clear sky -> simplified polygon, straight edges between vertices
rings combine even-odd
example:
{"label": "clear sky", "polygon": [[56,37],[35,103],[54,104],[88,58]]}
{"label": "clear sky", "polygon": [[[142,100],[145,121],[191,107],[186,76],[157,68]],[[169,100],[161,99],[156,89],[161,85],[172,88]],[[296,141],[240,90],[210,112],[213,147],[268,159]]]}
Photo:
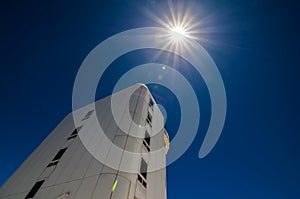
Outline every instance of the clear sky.
{"label": "clear sky", "polygon": [[[201,36],[206,39],[202,43],[217,65],[222,76],[226,89],[228,103],[225,127],[218,143],[209,155],[203,159],[198,159],[198,152],[209,123],[210,113],[210,102],[207,88],[200,75],[187,63],[181,60],[173,65],[190,81],[197,94],[201,111],[200,127],[196,138],[191,146],[183,156],[167,168],[167,178],[168,198],[243,199],[263,198],[290,199],[299,198],[300,180],[300,138],[298,126],[300,122],[299,111],[300,92],[298,80],[300,72],[299,53],[300,35],[298,6],[287,1],[261,1],[257,0],[247,1],[204,0],[185,3],[196,16],[196,20],[206,22],[198,28],[205,30]],[[0,86],[1,100],[0,179],[0,187],[26,158],[54,128],[66,114],[72,111],[72,90],[77,71],[87,54],[102,41],[113,35],[128,29],[149,26],[161,26],[149,16],[149,12],[159,17],[161,12],[168,9],[165,2],[152,0],[112,1],[108,3],[97,1],[14,1],[2,2],[0,8],[1,34],[0,51],[1,61]],[[137,65],[149,62],[156,52],[155,50],[142,50],[126,54],[112,63],[101,80],[106,86],[97,89],[97,99],[110,94],[114,85],[123,73]],[[180,108],[174,95],[169,89],[155,85],[148,85],[156,100],[163,105],[168,113],[166,127],[172,139],[177,130],[180,116]],[[157,60],[172,66],[172,62]]]}

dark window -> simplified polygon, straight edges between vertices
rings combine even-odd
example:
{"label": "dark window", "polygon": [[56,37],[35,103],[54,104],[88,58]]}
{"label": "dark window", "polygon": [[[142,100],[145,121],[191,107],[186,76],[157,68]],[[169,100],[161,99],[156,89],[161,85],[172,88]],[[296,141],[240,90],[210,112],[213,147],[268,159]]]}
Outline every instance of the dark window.
{"label": "dark window", "polygon": [[152,117],[150,113],[148,112],[147,116],[147,120],[149,120],[149,122],[152,122]]}
{"label": "dark window", "polygon": [[146,120],[148,124],[152,127],[152,117],[150,113],[148,112]]}
{"label": "dark window", "polygon": [[78,133],[78,129],[76,129],[72,132],[71,136],[79,134]]}
{"label": "dark window", "polygon": [[67,140],[73,139],[73,138],[77,137],[77,133],[76,135],[71,135],[70,138],[69,136]]}
{"label": "dark window", "polygon": [[29,199],[34,197],[44,182],[46,180],[41,180],[43,181],[39,181],[35,183],[35,184],[25,198],[25,199]]}
{"label": "dark window", "polygon": [[147,188],[147,182],[142,178],[140,174],[138,174],[138,180],[144,188]]}
{"label": "dark window", "polygon": [[53,162],[49,163],[47,167],[50,167],[58,164],[58,161]]}
{"label": "dark window", "polygon": [[143,141],[143,143],[149,153],[150,150],[150,136],[148,132],[146,130],[145,132],[145,137]]}
{"label": "dark window", "polygon": [[52,161],[55,161],[60,159],[63,155],[67,148],[63,148],[65,149],[61,149],[56,155]]}
{"label": "dark window", "polygon": [[138,176],[138,180],[142,183],[143,180],[141,176],[139,174]]}
{"label": "dark window", "polygon": [[141,159],[140,172],[138,175],[138,179],[137,177],[138,180],[144,188],[147,188],[147,164],[143,158]]}
{"label": "dark window", "polygon": [[145,188],[147,188],[147,182],[146,181],[142,181],[144,182],[142,183]]}
{"label": "dark window", "polygon": [[88,112],[82,120],[82,121],[88,119],[89,119],[89,118],[92,114],[94,111],[95,110],[92,110]]}
{"label": "dark window", "polygon": [[69,140],[73,138],[77,137],[78,133],[82,127],[81,125],[80,127],[76,128],[72,133],[70,136],[70,138],[69,136],[67,140]]}
{"label": "dark window", "polygon": [[149,104],[150,107],[153,111],[153,107],[154,103],[152,99],[150,97]]}
{"label": "dark window", "polygon": [[138,181],[142,183],[143,183],[143,179],[142,178],[139,174],[138,177]]}
{"label": "dark window", "polygon": [[140,173],[144,178],[146,181],[147,177],[147,164],[143,158],[142,157],[140,169]]}
{"label": "dark window", "polygon": [[51,163],[50,164],[49,163],[47,167],[50,167],[58,164],[59,159],[60,160],[64,153],[67,149],[68,148],[63,148],[65,149],[61,149],[56,155],[53,159]]}

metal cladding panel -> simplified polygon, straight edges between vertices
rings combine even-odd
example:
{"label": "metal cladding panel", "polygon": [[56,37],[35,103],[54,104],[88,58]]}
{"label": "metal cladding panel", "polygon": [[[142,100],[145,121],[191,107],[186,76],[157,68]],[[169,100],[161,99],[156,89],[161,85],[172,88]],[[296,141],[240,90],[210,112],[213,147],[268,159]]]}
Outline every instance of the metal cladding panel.
{"label": "metal cladding panel", "polygon": [[96,159],[92,159],[92,160],[91,164],[90,164],[85,176],[86,177],[92,176],[95,175],[100,174],[101,170],[102,170],[104,165],[97,160]]}
{"label": "metal cladding panel", "polygon": [[55,168],[54,166],[52,167],[46,167],[43,171],[41,175],[40,174],[39,179],[44,179],[49,178],[50,175],[54,172]]}
{"label": "metal cladding panel", "polygon": [[93,193],[94,188],[96,185],[98,178],[98,176],[94,176],[92,177],[84,178],[81,183],[75,197],[75,199],[82,199],[91,198]]}
{"label": "metal cladding panel", "polygon": [[139,139],[134,137],[128,136],[127,137],[125,149],[130,152],[139,153],[140,153],[141,149],[141,143],[137,140]]}
{"label": "metal cladding panel", "polygon": [[6,197],[5,199],[14,199],[25,198],[25,195],[27,194],[23,193],[22,194],[18,194]]}
{"label": "metal cladding panel", "polygon": [[73,181],[78,179],[82,179],[84,177],[91,162],[93,157],[92,156],[89,152],[85,150],[85,151],[79,162],[77,163],[76,167],[72,173],[71,178],[70,176],[69,181]]}
{"label": "metal cladding panel", "polygon": [[59,185],[58,185],[51,187],[49,192],[48,193],[45,198],[42,199],[52,199],[56,198],[61,195],[61,194],[63,190],[63,186]]}
{"label": "metal cladding panel", "polygon": [[83,154],[85,150],[81,143],[79,139],[76,139],[72,145],[68,148],[63,156],[63,157],[56,166],[55,170],[51,176],[45,182],[46,186],[51,186],[58,183],[63,183],[67,181],[71,175],[77,164]]}
{"label": "metal cladding panel", "polygon": [[[59,198],[59,197],[64,195],[65,194],[69,194],[69,197],[66,198],[71,199],[73,199],[82,181],[83,180],[76,180],[78,181],[74,181],[67,183],[56,185],[58,186],[42,187],[41,189],[36,195],[34,198],[37,199],[54,199]],[[23,199],[25,197],[24,195]]]}
{"label": "metal cladding panel", "polygon": [[[139,85],[135,85],[136,90],[134,95],[129,102],[125,100],[123,96],[128,90],[126,89],[114,94],[118,105],[116,109],[120,117],[114,119],[111,110],[111,98],[110,96],[96,102],[96,111],[92,111],[92,104],[77,110],[74,116],[77,125],[83,125],[79,132],[82,133],[82,141],[79,136],[70,137],[74,131],[75,127],[72,114],[69,114],[52,132],[42,143],[24,162],[20,167],[0,189],[0,199],[24,199],[36,182],[43,179],[45,181],[40,188],[34,197],[40,199],[52,199],[69,194],[67,198],[74,199],[86,199],[90,198],[105,199],[109,198],[120,199],[131,199],[135,196],[139,199],[145,198],[150,199],[162,199],[166,198],[165,192],[166,184],[165,168],[147,174],[147,189],[138,180],[138,175],[140,168],[140,164],[142,157],[146,162],[149,169],[154,168],[159,163],[165,164],[166,160],[165,153],[161,153],[157,158],[148,153],[148,149],[144,146],[143,142],[144,138],[137,138],[136,135],[145,135],[144,129],[140,130],[139,125],[145,126],[148,112],[152,115],[153,127],[159,126],[164,122],[160,112],[149,107],[150,94],[146,87]],[[146,128],[151,137],[150,150],[154,151],[160,148],[164,147],[163,131],[156,133],[152,132],[152,128],[147,123]],[[102,161],[116,165],[120,165],[120,168],[131,168],[137,172],[129,173],[110,168],[99,161],[86,148],[94,150],[95,154],[100,153],[105,154],[105,158]],[[114,148],[111,143],[104,142],[105,135],[109,138],[114,145],[120,149],[139,154],[134,158],[125,153],[116,153]],[[67,148],[58,161],[56,165],[46,167],[63,148]],[[130,107],[130,113],[136,125],[133,125],[132,121],[129,123],[123,118]],[[104,135],[100,133],[97,127],[99,123],[106,134]],[[128,133],[126,133],[117,126],[120,122]],[[131,160],[126,162],[122,161],[124,159]],[[115,190],[112,189],[115,183]],[[87,147],[82,142],[87,143]]]}
{"label": "metal cladding panel", "polygon": [[166,177],[164,173],[165,171],[166,170],[162,169],[155,172],[148,173],[149,175],[149,185],[146,195],[147,197],[145,198],[160,198],[165,195],[165,177]]}
{"label": "metal cladding panel", "polygon": [[[106,199],[110,198],[115,199],[127,199],[130,193],[131,185],[131,181],[126,178],[118,175],[116,179],[116,174],[104,173],[99,176],[98,182],[96,187],[92,198],[102,199]],[[113,188],[115,184],[115,189],[113,189]]]}
{"label": "metal cladding panel", "polygon": [[86,151],[84,147],[82,145],[79,139],[76,139],[70,147],[68,148],[63,157],[57,166],[57,168],[49,179],[49,181],[55,180],[55,184],[68,182],[75,169],[78,163]]}
{"label": "metal cladding panel", "polygon": [[83,180],[75,180],[77,181],[72,181],[68,183],[67,182],[64,186],[64,189],[62,193],[62,194],[69,193],[70,195],[68,199],[74,199],[75,197],[75,195],[82,181]]}
{"label": "metal cladding panel", "polygon": [[118,171],[109,167],[104,165],[103,169],[101,171],[100,175],[103,174],[108,174],[106,173],[111,174],[116,174]]}
{"label": "metal cladding panel", "polygon": [[146,189],[137,181],[136,180],[135,197],[137,197],[139,199],[146,199]]}
{"label": "metal cladding panel", "polygon": [[117,175],[115,175],[108,173],[104,173],[100,175],[99,176],[98,182],[97,184],[93,194],[91,198],[94,199],[109,199],[111,195],[111,190],[114,183],[115,177]]}
{"label": "metal cladding panel", "polygon": [[[41,188],[41,190],[36,194],[35,198],[38,199],[46,199],[52,188],[53,187],[47,187],[45,188]],[[25,199],[25,196],[24,197]]]}
{"label": "metal cladding panel", "polygon": [[[128,132],[130,131],[130,129],[131,125],[126,122],[126,120],[121,120],[120,122],[120,126],[121,124],[123,128]],[[117,128],[116,133],[116,134],[121,135],[127,135],[127,133],[126,133],[122,130],[119,128]]]}
{"label": "metal cladding panel", "polygon": [[[127,179],[123,177],[119,176],[118,176],[116,180],[117,180],[117,183],[116,188],[112,193],[112,197],[110,198],[115,199],[127,199],[127,198],[129,195],[130,190],[131,186],[131,182]],[[114,182],[115,184],[115,181]]]}

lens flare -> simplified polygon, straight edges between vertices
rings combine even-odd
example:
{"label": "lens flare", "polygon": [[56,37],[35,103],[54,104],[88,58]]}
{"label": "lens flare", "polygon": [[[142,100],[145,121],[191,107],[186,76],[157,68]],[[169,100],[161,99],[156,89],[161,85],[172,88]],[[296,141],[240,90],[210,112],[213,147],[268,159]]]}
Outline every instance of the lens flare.
{"label": "lens flare", "polygon": [[172,38],[175,42],[179,42],[183,40],[184,38],[188,36],[187,31],[181,26],[177,26],[179,27],[175,27],[170,30],[170,34]]}
{"label": "lens flare", "polygon": [[[199,21],[196,19],[197,17],[192,10],[194,6],[191,5],[187,6],[184,5],[183,2],[178,2],[174,4],[174,2],[170,0],[167,1],[167,9],[160,10],[158,7],[157,12],[159,13],[155,13],[147,12],[150,18],[157,23],[162,27],[165,27],[166,31],[162,38],[164,38],[166,48],[172,48],[175,52],[179,53],[183,51],[190,51],[191,40],[195,40],[198,41],[198,36],[197,30],[199,26]],[[153,61],[157,60],[161,55],[163,51],[159,51],[153,56]],[[178,57],[174,57],[173,63],[177,62]]]}

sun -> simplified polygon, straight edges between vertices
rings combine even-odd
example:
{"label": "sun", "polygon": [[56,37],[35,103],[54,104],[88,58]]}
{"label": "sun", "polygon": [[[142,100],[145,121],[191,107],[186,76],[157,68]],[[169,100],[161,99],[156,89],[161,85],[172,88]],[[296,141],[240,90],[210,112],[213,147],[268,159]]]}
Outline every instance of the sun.
{"label": "sun", "polygon": [[179,52],[185,50],[189,50],[189,46],[192,40],[198,40],[195,34],[198,23],[195,16],[188,6],[186,7],[182,4],[178,3],[178,5],[174,5],[172,1],[168,1],[169,13],[166,9],[159,18],[158,15],[152,15],[154,20],[163,27],[166,28],[162,36],[165,38],[165,46],[169,48],[174,49],[175,52]]}
{"label": "sun", "polygon": [[179,21],[170,21],[166,22],[167,33],[166,38],[166,46],[168,46],[171,48],[175,49],[176,53],[177,52],[184,50],[188,50],[190,39],[193,39],[191,29],[189,26],[189,25],[190,24],[185,21],[177,20]]}
{"label": "sun", "polygon": [[[193,4],[182,3],[186,1],[179,1],[176,3],[170,0],[167,0],[167,5],[169,9],[158,10],[158,13],[148,12],[150,18],[158,24],[166,30],[162,32],[160,36],[164,39],[165,43],[163,47],[165,49],[172,49],[173,52],[178,53],[185,51],[192,52],[194,40],[195,41],[199,42],[204,40],[201,35],[206,30],[201,29],[202,24],[204,19],[199,20],[198,15],[195,11]],[[153,59],[157,59],[161,55],[163,51],[158,51],[155,55]],[[174,58],[174,62],[177,61],[175,56]]]}
{"label": "sun", "polygon": [[170,29],[170,34],[172,39],[177,42],[181,41],[185,38],[188,37],[188,34],[186,29],[182,26],[176,26]]}

